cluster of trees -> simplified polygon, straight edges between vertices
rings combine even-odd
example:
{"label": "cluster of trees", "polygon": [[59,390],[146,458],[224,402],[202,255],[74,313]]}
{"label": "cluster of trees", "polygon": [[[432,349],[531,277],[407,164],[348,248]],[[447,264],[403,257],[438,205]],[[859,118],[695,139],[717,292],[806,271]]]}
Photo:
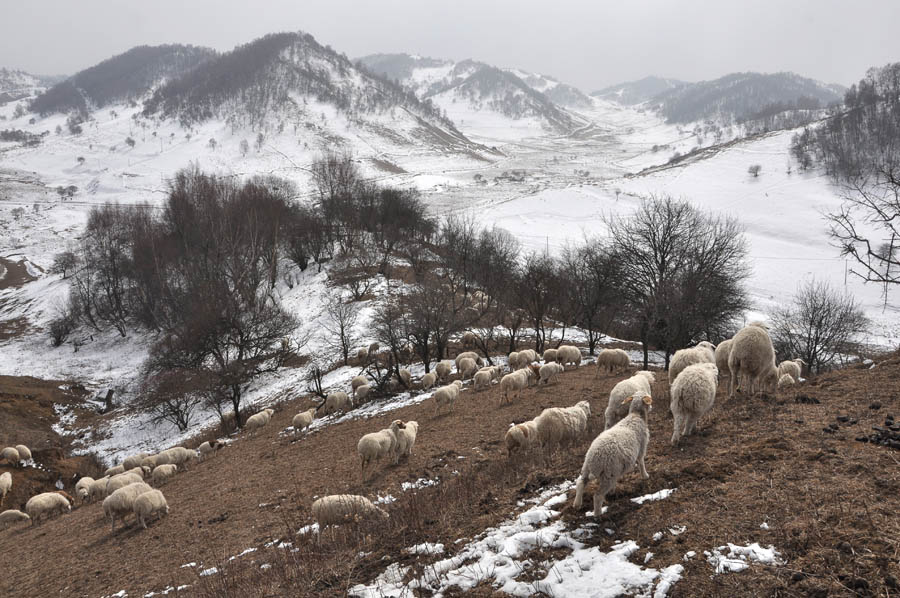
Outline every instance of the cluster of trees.
{"label": "cluster of trees", "polygon": [[15,129],[7,129],[0,131],[0,141],[5,142],[16,142],[21,143],[26,146],[35,146],[40,144],[44,135],[42,134],[36,134],[21,130]]}
{"label": "cluster of trees", "polygon": [[862,80],[847,91],[845,98],[845,110],[829,119],[819,127],[807,129],[793,139],[791,151],[803,168],[819,162],[842,190],[844,201],[840,209],[827,215],[831,237],[845,255],[853,259],[853,272],[864,280],[884,284],[886,301],[888,289],[900,281],[900,148],[900,62],[870,70]]}
{"label": "cluster of trees", "polygon": [[249,126],[262,126],[270,113],[295,104],[294,95],[308,95],[323,103],[328,103],[347,113],[380,111],[399,106],[410,108],[419,114],[441,122],[445,127],[455,130],[452,123],[431,103],[418,100],[413,92],[384,78],[363,71],[370,84],[363,87],[345,85],[345,81],[357,67],[346,58],[328,47],[320,45],[311,35],[302,33],[278,33],[265,36],[220,55],[162,86],[144,104],[144,116],[158,114],[178,118],[185,126],[214,117],[226,106],[239,102],[242,108],[227,115],[231,122]]}
{"label": "cluster of trees", "polygon": [[192,69],[216,54],[213,50],[186,45],[163,45],[159,46],[138,46],[82,71],[52,87],[36,98],[31,105],[32,111],[45,115],[56,113],[77,113],[83,118],[87,118],[91,109],[104,106],[117,101],[128,100],[141,96],[156,82],[163,77],[177,76]]}

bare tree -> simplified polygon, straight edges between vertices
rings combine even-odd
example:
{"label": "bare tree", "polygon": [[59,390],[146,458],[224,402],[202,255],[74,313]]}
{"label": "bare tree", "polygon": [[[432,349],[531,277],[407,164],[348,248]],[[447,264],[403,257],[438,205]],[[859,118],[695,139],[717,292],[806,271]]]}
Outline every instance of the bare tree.
{"label": "bare tree", "polygon": [[760,164],[754,164],[748,167],[748,173],[755,178],[759,176],[760,173],[762,168]]}
{"label": "bare tree", "polygon": [[620,262],[615,253],[602,245],[599,240],[586,239],[582,245],[565,248],[562,258],[562,264],[564,280],[563,290],[568,297],[568,303],[571,307],[574,324],[586,332],[590,355],[594,354],[597,344],[604,332],[608,334],[622,304],[617,295],[621,274]]}
{"label": "bare tree", "polygon": [[204,401],[204,394],[210,381],[202,372],[172,369],[146,376],[141,386],[141,405],[153,415],[153,422],[168,422],[177,427],[180,432],[188,429],[195,411]]}
{"label": "bare tree", "polygon": [[348,365],[352,348],[357,344],[357,336],[354,331],[358,318],[358,305],[350,301],[345,301],[341,293],[338,291],[327,294],[323,301],[323,309],[327,319],[323,326],[326,333],[325,337],[326,345],[330,350],[336,350],[341,354],[344,365]]}
{"label": "bare tree", "polygon": [[807,363],[811,372],[820,372],[830,366],[841,354],[850,354],[859,336],[864,333],[868,325],[868,321],[859,305],[852,296],[839,293],[827,283],[813,280],[802,285],[795,295],[791,305],[781,307],[774,311],[772,333],[778,352],[786,358],[800,357]]}

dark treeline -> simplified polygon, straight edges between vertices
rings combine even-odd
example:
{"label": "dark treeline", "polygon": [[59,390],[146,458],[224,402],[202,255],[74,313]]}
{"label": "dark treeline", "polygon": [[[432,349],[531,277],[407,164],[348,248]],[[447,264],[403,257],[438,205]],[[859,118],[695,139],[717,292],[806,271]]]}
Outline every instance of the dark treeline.
{"label": "dark treeline", "polygon": [[32,102],[31,109],[42,115],[74,112],[86,119],[90,110],[118,101],[136,99],[148,91],[153,83],[164,77],[178,76],[215,55],[213,50],[186,45],[162,45],[158,46],[138,46],[82,71],[50,88]]}
{"label": "dark treeline", "polygon": [[370,334],[388,349],[389,359],[367,363],[381,391],[402,364],[414,358],[427,364],[451,355],[451,340],[467,329],[476,332],[478,349],[490,359],[490,353],[513,351],[525,341],[540,351],[563,342],[573,326],[583,331],[592,354],[603,334],[621,334],[670,353],[701,338],[724,338],[745,304],[742,283],[746,276],[744,240],[735,221],[712,218],[686,203],[667,198],[646,200],[632,217],[609,219],[610,241],[588,239],[566,248],[559,257],[524,251],[516,239],[504,229],[482,227],[471,217],[430,218],[415,192],[366,183],[351,157],[329,155],[317,160],[312,169],[316,195],[314,202],[298,203],[292,183],[266,176],[241,182],[192,169],[177,173],[163,209],[106,205],[92,210],[79,250],[58,255],[56,269],[70,280],[69,301],[50,328],[56,345],[63,344],[77,325],[96,330],[114,329],[124,336],[135,330],[154,330],[156,339],[146,363],[143,395],[160,418],[186,427],[190,412],[201,402],[213,407],[223,416],[234,411],[239,426],[243,388],[258,375],[276,369],[301,351],[307,340],[297,336],[299,323],[280,305],[278,284],[295,285],[295,272],[335,260],[329,272],[331,307],[324,312],[335,321],[325,326],[346,364],[355,345],[352,335],[355,308],[340,307],[371,298],[376,280],[392,281],[376,303]]}

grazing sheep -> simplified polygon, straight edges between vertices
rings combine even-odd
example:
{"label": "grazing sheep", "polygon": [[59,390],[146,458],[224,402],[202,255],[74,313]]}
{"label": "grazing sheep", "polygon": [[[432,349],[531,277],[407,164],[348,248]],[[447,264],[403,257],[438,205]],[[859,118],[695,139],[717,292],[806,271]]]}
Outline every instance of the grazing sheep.
{"label": "grazing sheep", "polygon": [[603,349],[598,353],[597,362],[597,376],[602,372],[611,374],[621,369],[627,370],[631,364],[630,355],[622,349]]}
{"label": "grazing sheep", "polygon": [[424,374],[421,380],[422,389],[426,391],[433,387],[436,382],[438,377],[436,372],[430,372],[425,374]]}
{"label": "grazing sheep", "polygon": [[92,502],[96,500],[106,498],[106,488],[109,478],[110,477],[103,477],[90,483],[88,487],[88,492],[89,502]]}
{"label": "grazing sheep", "polygon": [[215,439],[211,441],[205,441],[197,448],[198,460],[202,461],[214,455],[223,445]]}
{"label": "grazing sheep", "polygon": [[583,359],[581,351],[577,346],[569,345],[562,345],[557,349],[558,362],[562,364],[564,367],[571,363],[575,365],[576,369],[580,365]]}
{"label": "grazing sheep", "polygon": [[125,468],[123,464],[120,464],[109,468],[105,470],[104,475],[107,476],[113,476],[121,474],[125,472]]}
{"label": "grazing sheep", "polygon": [[365,362],[368,357],[368,350],[365,348],[360,348],[357,352],[356,357],[357,355],[357,359],[361,362]]}
{"label": "grazing sheep", "polygon": [[449,410],[452,411],[454,401],[457,399],[463,384],[459,379],[450,384],[439,388],[432,394],[435,404],[435,416],[437,416],[438,412],[442,405],[449,405]]}
{"label": "grazing sheep", "polygon": [[127,515],[133,513],[134,501],[142,494],[153,491],[153,488],[142,482],[120,488],[105,498],[102,504],[105,517],[110,518],[113,532],[115,531],[115,522],[117,518],[124,520]]}
{"label": "grazing sheep", "polygon": [[389,427],[373,433],[369,433],[362,436],[358,442],[357,450],[361,460],[361,473],[363,481],[365,481],[365,472],[368,465],[386,456],[394,460],[398,446],[398,432],[405,427],[401,420],[395,420]]}
{"label": "grazing sheep", "polygon": [[698,421],[713,407],[718,384],[718,369],[713,363],[700,363],[685,367],[676,379],[670,390],[671,394],[670,408],[674,419],[674,430],[671,442],[673,446],[677,446],[682,436],[688,436],[692,434]]}
{"label": "grazing sheep", "polygon": [[411,384],[412,374],[406,369],[402,368],[398,370],[398,377],[405,387],[409,388]]}
{"label": "grazing sheep", "polygon": [[107,497],[117,490],[121,488],[134,483],[138,483],[143,481],[143,477],[133,472],[127,472],[115,475],[108,478],[105,493]]}
{"label": "grazing sheep", "polygon": [[12,486],[12,476],[10,472],[5,472],[2,474],[0,474],[0,506],[4,502],[6,494],[11,490]]}
{"label": "grazing sheep", "polygon": [[362,375],[357,375],[352,379],[351,384],[352,391],[355,392],[358,387],[368,384],[368,380],[366,376]]}
{"label": "grazing sheep", "polygon": [[616,384],[610,392],[608,405],[605,411],[605,430],[613,426],[628,414],[629,408],[626,402],[627,398],[636,395],[642,396],[651,394],[651,387],[655,380],[655,376],[651,371],[642,370],[637,372],[631,377]]}
{"label": "grazing sheep", "polygon": [[361,386],[356,389],[355,397],[358,403],[361,403],[366,400],[372,389],[370,385],[366,384],[366,385]]}
{"label": "grazing sheep", "polygon": [[668,378],[670,385],[672,385],[680,373],[688,366],[700,363],[710,363],[715,364],[715,352],[712,344],[705,341],[693,347],[676,351],[669,363]]}
{"label": "grazing sheep", "polygon": [[479,368],[478,367],[475,360],[469,357],[465,357],[457,362],[457,371],[464,380],[473,376]]}
{"label": "grazing sheep", "polygon": [[152,470],[154,468],[158,465],[158,455],[150,455],[141,460],[140,467],[148,467]]}
{"label": "grazing sheep", "polygon": [[533,374],[531,370],[527,369],[519,369],[503,376],[500,382],[500,390],[502,394],[500,402],[501,406],[505,402],[511,402],[509,398],[510,391],[514,393],[516,398],[518,398],[522,390],[526,388]]}
{"label": "grazing sheep", "polygon": [[0,453],[0,458],[6,460],[9,464],[13,466],[17,466],[20,460],[18,451],[13,447],[5,447]]}
{"label": "grazing sheep", "polygon": [[547,363],[556,362],[558,359],[558,350],[550,348],[544,351],[542,357],[544,362]]}
{"label": "grazing sheep", "polygon": [[409,457],[412,453],[416,440],[418,428],[418,423],[414,421],[403,422],[403,427],[398,430],[397,436],[398,444],[394,463],[397,463],[401,457]]}
{"label": "grazing sheep", "polygon": [[199,459],[199,452],[197,451],[178,446],[166,450],[158,455],[157,465],[170,464],[175,464],[183,469],[187,469],[187,466],[190,461]]}
{"label": "grazing sheep", "polygon": [[458,354],[454,360],[457,371],[460,371],[461,367],[460,364],[463,359],[470,359],[474,361],[476,365],[480,368],[484,365],[484,361],[476,352],[472,351],[468,351]]}
{"label": "grazing sheep", "polygon": [[715,364],[718,369],[720,375],[724,375],[728,376],[730,372],[728,368],[728,361],[731,349],[733,339],[729,339],[719,343],[715,350]]}
{"label": "grazing sheep", "polygon": [[777,386],[778,389],[794,385],[796,382],[794,378],[789,374],[785,373],[778,379]]}
{"label": "grazing sheep", "polygon": [[737,386],[737,382],[742,378],[748,379],[749,389],[750,394],[762,391],[764,387],[768,390],[775,392],[778,378],[773,345],[766,329],[761,326],[751,324],[740,330],[734,337],[729,357],[729,369],[730,373],[729,396],[733,399]]}
{"label": "grazing sheep", "polygon": [[452,370],[452,364],[454,363],[448,360],[445,360],[438,363],[435,367],[435,371],[439,380],[443,381],[449,376]]}
{"label": "grazing sheep", "polygon": [[55,513],[64,513],[71,510],[71,505],[68,499],[61,495],[55,492],[45,492],[32,497],[27,502],[25,506],[25,512],[30,517],[32,526],[43,516],[49,517]]}
{"label": "grazing sheep", "polygon": [[151,491],[143,493],[136,497],[133,502],[133,511],[136,518],[143,528],[147,529],[147,522],[150,517],[155,516],[159,519],[168,514],[169,510],[166,500],[161,491],[157,490],[151,490]]}
{"label": "grazing sheep", "polygon": [[516,454],[523,454],[541,446],[537,426],[534,420],[530,420],[519,424],[511,425],[507,431],[504,439],[508,454],[508,458],[512,458]]}
{"label": "grazing sheep", "polygon": [[168,480],[176,475],[177,471],[177,465],[173,464],[163,464],[165,465],[160,465],[155,468],[152,473],[152,479],[153,485],[158,486],[162,485],[168,482]]}
{"label": "grazing sheep", "polygon": [[483,369],[476,372],[473,377],[474,388],[476,391],[480,389],[488,389],[494,376],[492,368]]}
{"label": "grazing sheep", "polygon": [[638,465],[643,480],[649,478],[645,465],[645,456],[650,437],[647,419],[652,407],[652,399],[648,394],[640,398],[628,398],[629,412],[625,418],[596,437],[587,451],[581,472],[576,485],[576,495],[573,502],[573,507],[579,510],[582,506],[585,485],[592,476],[598,483],[593,499],[593,510],[595,519],[602,515],[602,506],[606,496],[613,489],[620,478]]}
{"label": "grazing sheep", "polygon": [[5,529],[15,523],[25,521],[29,521],[30,519],[29,515],[18,510],[7,510],[0,513],[0,530]]}
{"label": "grazing sheep", "polygon": [[314,421],[316,413],[316,408],[314,407],[296,414],[292,420],[292,427],[293,425],[295,435],[307,428]]}
{"label": "grazing sheep", "polygon": [[274,413],[274,409],[267,408],[249,417],[245,423],[245,429],[252,434],[257,430],[267,425]]}
{"label": "grazing sheep", "polygon": [[518,369],[519,365],[519,352],[511,352],[508,356],[508,364],[511,371]]}
{"label": "grazing sheep", "polygon": [[319,532],[329,525],[336,525],[371,519],[387,519],[389,516],[387,512],[373,504],[368,498],[356,495],[331,495],[320,498],[312,503],[311,511],[319,526]]}
{"label": "grazing sheep", "polygon": [[790,375],[794,381],[798,380],[801,376],[801,366],[794,360],[789,361],[783,361],[778,365],[777,372],[779,379],[785,375]]}
{"label": "grazing sheep", "polygon": [[90,501],[90,490],[95,481],[92,477],[87,476],[83,476],[76,482],[75,489],[76,497],[80,498],[82,503],[83,504]]}
{"label": "grazing sheep", "polygon": [[55,493],[60,495],[61,496],[62,496],[68,501],[71,506],[74,506],[75,502],[75,500],[71,495],[66,492],[62,490],[56,490]]}
{"label": "grazing sheep", "polygon": [[19,444],[14,447],[18,451],[20,461],[29,461],[33,458],[30,450],[27,446]]}
{"label": "grazing sheep", "polygon": [[475,345],[477,338],[475,334],[470,331],[466,331],[462,336],[462,343],[464,347],[471,347]]}
{"label": "grazing sheep", "polygon": [[125,471],[130,470],[136,467],[139,467],[143,465],[143,461],[146,457],[151,456],[147,453],[142,452],[135,455],[132,455],[128,457],[123,461],[122,465]]}
{"label": "grazing sheep", "polygon": [[326,416],[340,411],[342,412],[346,412],[352,409],[352,403],[346,392],[338,391],[328,395],[325,401],[323,409],[323,414]]}
{"label": "grazing sheep", "polygon": [[549,449],[551,452],[564,445],[577,441],[581,435],[587,431],[591,413],[589,401],[578,402],[575,406],[564,408],[557,407],[544,409],[540,415],[534,419],[540,443],[544,449]]}
{"label": "grazing sheep", "polygon": [[373,342],[368,346],[367,350],[368,354],[371,357],[375,357],[373,356],[379,352],[380,346],[378,342]]}
{"label": "grazing sheep", "polygon": [[565,371],[565,367],[561,364],[553,362],[542,365],[539,370],[540,382],[547,384],[551,382],[557,382],[559,374]]}
{"label": "grazing sheep", "polygon": [[[524,368],[529,364],[540,360],[535,350],[531,349],[525,349],[518,352],[518,368]],[[558,357],[559,359],[559,352]]]}

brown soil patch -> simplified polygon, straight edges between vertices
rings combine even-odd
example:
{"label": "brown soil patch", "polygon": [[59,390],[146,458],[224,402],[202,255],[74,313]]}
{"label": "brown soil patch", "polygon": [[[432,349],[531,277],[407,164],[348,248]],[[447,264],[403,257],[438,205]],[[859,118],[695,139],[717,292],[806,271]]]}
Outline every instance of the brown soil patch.
{"label": "brown soil patch", "polygon": [[[0,595],[29,597],[50,595],[103,596],[125,589],[131,596],[188,583],[199,596],[340,596],[357,583],[370,581],[391,562],[413,563],[417,558],[401,553],[403,547],[426,540],[454,546],[454,539],[471,536],[509,517],[519,500],[578,474],[588,439],[548,463],[508,464],[501,440],[509,423],[531,419],[547,406],[569,406],[584,398],[592,403],[596,433],[610,388],[623,376],[595,378],[593,369],[583,368],[562,375],[557,386],[527,389],[512,405],[498,408],[498,391],[464,392],[452,414],[435,417],[432,401],[367,420],[345,422],[294,440],[278,435],[309,401],[297,400],[282,405],[270,425],[252,437],[244,435],[208,462],[195,465],[163,488],[171,509],[169,516],[145,531],[132,527],[111,533],[97,503],[35,527],[19,527],[0,533],[0,541],[16,543],[17,557],[14,572],[0,575]],[[609,498],[610,509],[600,526],[615,529],[613,537],[600,533],[586,542],[607,548],[621,539],[634,539],[641,547],[634,560],[641,563],[647,550],[656,553],[650,565],[663,566],[679,562],[689,549],[698,552],[669,596],[894,596],[900,550],[900,458],[897,451],[853,440],[883,421],[887,411],[900,416],[900,359],[893,357],[875,368],[834,372],[773,398],[727,397],[721,389],[714,412],[701,422],[699,433],[672,448],[665,376],[655,385],[647,482],[629,474]],[[393,518],[382,527],[343,527],[332,540],[326,533],[320,546],[293,533],[309,521],[309,506],[316,496],[348,492],[376,496],[390,493],[399,499],[387,507]],[[415,454],[399,467],[382,464],[368,483],[361,483],[355,447],[360,435],[384,427],[395,418],[420,421]],[[728,542],[773,544],[787,561],[783,567],[752,566],[746,571],[715,576],[701,552]],[[630,497],[676,486],[678,491],[666,500],[635,505]],[[440,485],[413,493],[400,490],[401,482],[439,477]],[[276,537],[295,543],[298,553],[262,547]],[[219,574],[200,578],[188,561],[221,568]],[[858,420],[831,433],[822,432],[840,414]],[[574,525],[588,520],[567,506],[561,516]],[[223,567],[222,562],[252,546],[260,549]],[[801,392],[820,400],[819,405],[794,402]],[[677,524],[688,528],[678,537],[666,531]],[[493,595],[492,588],[484,584],[474,595]],[[657,531],[667,532],[658,543],[651,539]],[[271,571],[260,572],[260,563],[272,563]],[[868,408],[877,399],[881,409]]]}
{"label": "brown soil patch", "polygon": [[5,269],[5,275],[0,280],[0,290],[19,287],[36,279],[28,273],[24,260],[17,262],[4,258],[0,257],[0,263]]}

